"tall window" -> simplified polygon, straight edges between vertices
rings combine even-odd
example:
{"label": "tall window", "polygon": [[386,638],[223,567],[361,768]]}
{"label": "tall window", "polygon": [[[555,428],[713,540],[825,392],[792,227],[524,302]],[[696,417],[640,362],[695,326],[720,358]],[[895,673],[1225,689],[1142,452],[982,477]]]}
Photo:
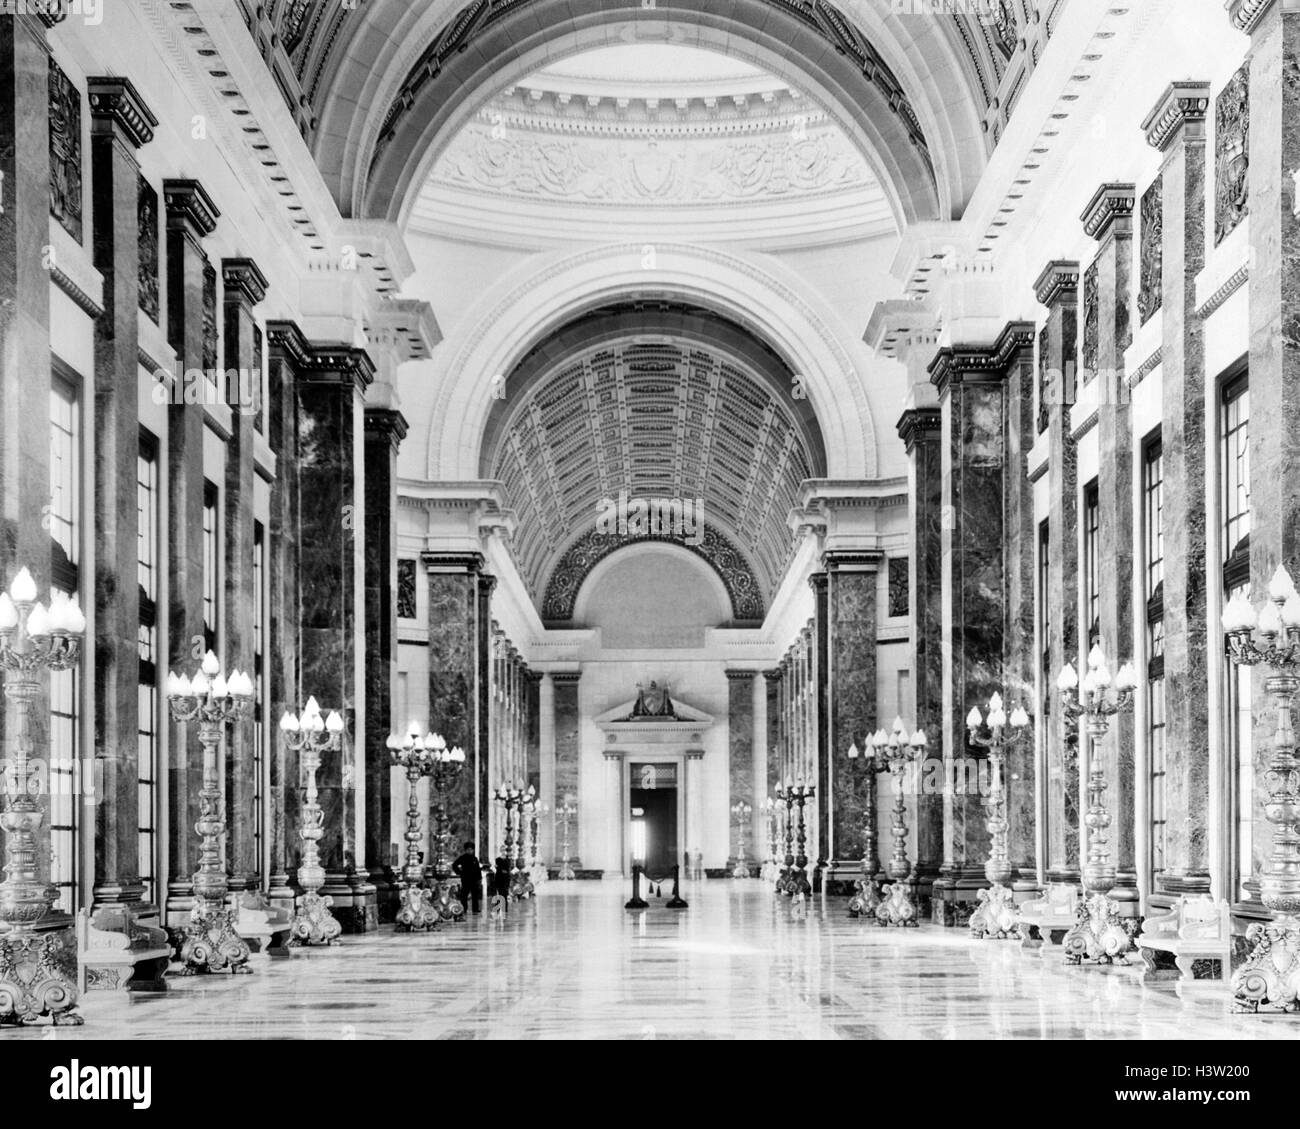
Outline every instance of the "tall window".
{"label": "tall window", "polygon": [[[1248,373],[1243,372],[1223,381],[1220,402],[1221,499],[1224,558],[1221,577],[1226,600],[1240,591],[1249,597],[1250,567],[1250,534],[1249,397]],[[1225,713],[1229,763],[1235,765],[1234,783],[1236,812],[1233,851],[1238,893],[1243,897],[1250,896],[1244,885],[1253,874],[1254,771],[1252,742],[1250,669],[1236,666],[1225,655],[1223,659],[1227,697]]]}
{"label": "tall window", "polygon": [[1083,498],[1083,557],[1085,605],[1085,623],[1087,627],[1089,650],[1100,638],[1100,521],[1098,484],[1095,480],[1085,488]]}
{"label": "tall window", "polygon": [[1142,460],[1142,535],[1144,551],[1144,589],[1147,641],[1147,674],[1146,683],[1147,747],[1149,751],[1153,874],[1165,870],[1167,843],[1167,762],[1165,738],[1166,714],[1163,642],[1163,452],[1158,430],[1144,442]]}
{"label": "tall window", "polygon": [[[76,669],[51,673],[48,788],[51,847],[51,881],[58,891],[58,908],[73,912],[77,875],[76,842],[77,832],[78,686]],[[77,385],[57,370],[52,377],[50,403],[50,496],[51,572],[53,585],[70,593],[79,593],[80,486],[80,417]]]}
{"label": "tall window", "polygon": [[157,772],[159,723],[157,590],[159,555],[158,526],[158,505],[159,495],[157,441],[149,432],[142,432],[138,459],[137,514],[139,609],[138,649],[139,653],[137,775],[138,811],[138,865],[146,902],[155,897]]}
{"label": "tall window", "polygon": [[217,648],[217,627],[219,611],[218,593],[220,580],[219,567],[218,491],[216,486],[205,481],[203,515],[203,541],[202,606],[206,649],[215,652]]}
{"label": "tall window", "polygon": [[263,726],[264,711],[262,689],[266,621],[265,584],[264,528],[261,522],[255,522],[253,549],[253,674],[255,693],[254,704],[253,761],[254,856],[260,871],[262,856],[264,743]]}

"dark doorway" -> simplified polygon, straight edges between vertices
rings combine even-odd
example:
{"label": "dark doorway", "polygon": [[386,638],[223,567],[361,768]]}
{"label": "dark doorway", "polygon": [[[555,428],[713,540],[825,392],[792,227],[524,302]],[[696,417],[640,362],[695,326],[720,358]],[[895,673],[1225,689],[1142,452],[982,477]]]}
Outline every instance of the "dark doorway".
{"label": "dark doorway", "polygon": [[667,877],[678,860],[677,808],[678,804],[676,766],[671,764],[632,764],[631,768],[630,791],[630,815],[632,864],[642,864],[645,872],[652,878]]}

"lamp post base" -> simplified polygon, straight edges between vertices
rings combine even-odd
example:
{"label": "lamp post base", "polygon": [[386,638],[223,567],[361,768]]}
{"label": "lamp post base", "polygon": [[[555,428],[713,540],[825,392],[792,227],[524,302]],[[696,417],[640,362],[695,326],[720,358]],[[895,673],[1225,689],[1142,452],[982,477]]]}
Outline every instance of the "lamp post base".
{"label": "lamp post base", "polygon": [[1251,924],[1245,936],[1253,948],[1245,960],[1232,976],[1233,1011],[1253,1013],[1291,1013],[1300,1011],[1300,920],[1291,916],[1281,916],[1272,922]]}
{"label": "lamp post base", "polygon": [[83,1024],[83,1018],[74,1011],[78,1003],[76,951],[59,932],[35,933],[11,933],[0,938],[0,1025],[31,1025],[47,1014],[55,1025],[77,1026]]}
{"label": "lamp post base", "polygon": [[402,891],[400,907],[396,916],[396,925],[398,930],[408,932],[433,930],[441,923],[441,915],[434,903],[434,892],[415,886],[405,886]]}
{"label": "lamp post base", "polygon": [[974,939],[1020,939],[1018,914],[1011,889],[998,883],[986,889],[981,889],[977,895],[979,904],[972,915],[968,926]]}
{"label": "lamp post base", "polygon": [[290,924],[290,947],[331,944],[340,937],[342,930],[340,923],[334,918],[330,910],[333,898],[309,890],[301,898],[297,911]]}
{"label": "lamp post base", "polygon": [[1104,893],[1093,893],[1079,907],[1075,924],[1066,935],[1063,944],[1066,964],[1079,965],[1085,962],[1103,964],[1119,963],[1127,964],[1127,953],[1133,948],[1129,932],[1125,928],[1116,903]]}
{"label": "lamp post base", "polygon": [[249,946],[237,932],[234,911],[222,905],[206,905],[199,901],[192,909],[189,922],[182,927],[179,959],[184,966],[180,974],[184,976],[225,971],[235,974],[250,974],[253,970],[246,966],[251,954]]}
{"label": "lamp post base", "polygon": [[433,906],[443,921],[461,922],[465,920],[465,904],[458,896],[459,890],[453,890],[451,879],[435,879]]}
{"label": "lamp post base", "polygon": [[884,899],[876,910],[876,923],[883,927],[918,927],[917,910],[911,898],[908,885],[897,879],[892,884],[883,887]]}
{"label": "lamp post base", "polygon": [[877,892],[875,880],[864,877],[855,882],[855,893],[849,901],[849,917],[874,918],[882,900]]}

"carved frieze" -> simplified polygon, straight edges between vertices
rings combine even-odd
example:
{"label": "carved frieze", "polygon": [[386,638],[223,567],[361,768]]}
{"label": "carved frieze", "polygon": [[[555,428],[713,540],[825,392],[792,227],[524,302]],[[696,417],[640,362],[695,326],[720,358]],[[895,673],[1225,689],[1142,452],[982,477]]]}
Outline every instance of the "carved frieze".
{"label": "carved frieze", "polygon": [[1049,339],[1048,328],[1045,324],[1038,334],[1038,412],[1037,427],[1039,434],[1046,432],[1050,424],[1051,393],[1048,360]]}
{"label": "carved frieze", "polygon": [[531,135],[517,131],[500,138],[486,122],[476,122],[457,137],[435,170],[433,182],[453,188],[584,202],[642,205],[648,203],[705,204],[843,191],[869,185],[872,178],[862,158],[840,133],[810,123],[801,138],[784,128],[766,134],[704,143],[681,136],[595,140],[579,136]]}
{"label": "carved frieze", "polygon": [[216,269],[205,260],[203,276],[203,299],[202,306],[203,328],[203,361],[202,366],[205,372],[213,373],[217,370],[218,354],[217,278]]}
{"label": "carved frieze", "polygon": [[987,18],[996,45],[1006,59],[1010,60],[1016,48],[1018,39],[1018,28],[1011,0],[994,0]]}
{"label": "carved frieze", "polygon": [[1249,115],[1249,63],[1238,70],[1218,97],[1216,105],[1215,181],[1215,238],[1216,246],[1234,230],[1248,213]]}
{"label": "carved frieze", "polygon": [[400,559],[397,563],[397,618],[402,619],[417,619],[416,591],[417,583],[417,562],[412,559]]}
{"label": "carved frieze", "polygon": [[138,183],[137,225],[139,260],[138,267],[139,289],[139,306],[156,324],[160,318],[160,298],[159,279],[160,269],[159,202],[158,193],[142,174]]}
{"label": "carved frieze", "polygon": [[1142,197],[1140,212],[1139,277],[1138,306],[1140,321],[1143,326],[1162,305],[1163,269],[1163,178],[1158,175]]}
{"label": "carved frieze", "polygon": [[888,616],[893,617],[904,617],[910,615],[910,558],[902,557],[888,559]]}
{"label": "carved frieze", "polygon": [[1099,312],[1098,264],[1095,260],[1085,271],[1083,281],[1082,305],[1083,309],[1083,333],[1081,347],[1081,378],[1085,383],[1091,380],[1096,372],[1099,344],[1100,319]]}
{"label": "carved frieze", "polygon": [[83,225],[82,154],[82,116],[81,93],[52,58],[49,64],[49,141],[50,163],[50,212],[79,243],[82,238]]}

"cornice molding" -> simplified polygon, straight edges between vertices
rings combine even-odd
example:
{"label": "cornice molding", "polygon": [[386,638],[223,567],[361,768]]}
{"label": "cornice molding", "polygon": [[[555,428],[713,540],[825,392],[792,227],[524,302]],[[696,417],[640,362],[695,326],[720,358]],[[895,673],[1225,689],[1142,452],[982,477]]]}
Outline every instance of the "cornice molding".
{"label": "cornice molding", "polygon": [[420,554],[420,559],[427,572],[446,574],[454,574],[481,575],[487,560],[482,553],[425,551]]}
{"label": "cornice molding", "polygon": [[364,411],[364,430],[367,438],[373,438],[377,440],[388,439],[395,451],[408,433],[408,423],[404,415],[398,410],[387,408],[375,408],[367,407]]}
{"label": "cornice molding", "polygon": [[89,108],[93,119],[109,124],[119,130],[137,149],[152,140],[158,121],[128,78],[115,76],[94,76],[87,79]]}
{"label": "cornice molding", "polygon": [[210,236],[214,232],[221,213],[207,192],[197,180],[187,179],[169,179],[163,181],[165,208],[168,226],[187,225],[200,237]]}
{"label": "cornice molding", "polygon": [[904,411],[897,424],[897,430],[909,456],[918,443],[928,440],[938,441],[942,425],[942,410],[936,406],[914,408]]}
{"label": "cornice molding", "polygon": [[1141,125],[1149,145],[1162,152],[1167,151],[1186,123],[1204,123],[1208,112],[1211,84],[1204,81],[1179,81],[1169,86]]}
{"label": "cornice molding", "polygon": [[359,391],[364,392],[374,381],[376,370],[374,363],[366,350],[338,343],[316,343],[308,340],[296,323],[288,321],[267,322],[266,332],[269,346],[281,352],[294,368],[296,377],[309,380],[331,377],[341,380],[351,379]]}
{"label": "cornice molding", "polygon": [[1163,346],[1161,346],[1128,377],[1128,386],[1130,391],[1136,388],[1144,378],[1156,369],[1163,361]]}
{"label": "cornice molding", "polygon": [[232,301],[241,298],[250,306],[256,306],[265,299],[269,284],[264,275],[255,262],[249,258],[230,258],[222,260],[223,295],[226,301]]}
{"label": "cornice molding", "polygon": [[1196,311],[1197,318],[1206,319],[1224,305],[1231,296],[1248,282],[1250,276],[1249,263],[1243,263],[1212,293]]}
{"label": "cornice molding", "polygon": [[951,385],[972,382],[990,383],[1002,381],[1015,353],[1019,350],[1033,347],[1035,332],[1034,323],[1022,322],[1008,323],[993,345],[956,345],[941,349],[929,367],[930,378],[942,397]]}
{"label": "cornice molding", "polygon": [[1084,420],[1076,427],[1072,429],[1071,436],[1072,440],[1076,443],[1096,427],[1099,421],[1099,408],[1094,408]]}
{"label": "cornice molding", "polygon": [[1080,216],[1087,235],[1099,241],[1104,241],[1122,220],[1131,218],[1136,204],[1136,185],[1129,183],[1106,183],[1101,186]]}
{"label": "cornice molding", "polygon": [[104,312],[104,306],[82,288],[71,275],[61,268],[56,259],[50,267],[50,279],[72,302],[92,319],[98,319]]}
{"label": "cornice molding", "polygon": [[1272,7],[1276,0],[1228,0],[1226,5],[1232,25],[1238,30],[1248,35],[1252,34]]}
{"label": "cornice molding", "polygon": [[1080,264],[1076,261],[1055,260],[1049,262],[1034,284],[1035,295],[1039,304],[1050,308],[1065,299],[1077,299],[1077,293],[1081,272]]}

